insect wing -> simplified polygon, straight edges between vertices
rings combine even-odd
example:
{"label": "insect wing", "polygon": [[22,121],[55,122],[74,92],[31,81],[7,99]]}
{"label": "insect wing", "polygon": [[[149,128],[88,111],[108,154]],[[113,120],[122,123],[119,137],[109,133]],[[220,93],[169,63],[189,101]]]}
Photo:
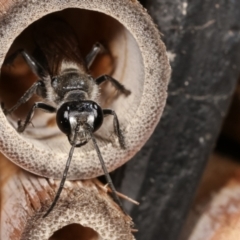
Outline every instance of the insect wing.
{"label": "insect wing", "polygon": [[38,58],[41,56],[41,59],[39,59],[42,63],[44,61],[47,63],[50,75],[54,76],[59,74],[60,68],[63,61],[74,63],[86,72],[87,70],[85,62],[82,57],[80,51],[78,39],[75,33],[70,25],[61,19],[46,19],[46,20],[37,25],[34,32],[34,37],[37,47],[38,54]]}

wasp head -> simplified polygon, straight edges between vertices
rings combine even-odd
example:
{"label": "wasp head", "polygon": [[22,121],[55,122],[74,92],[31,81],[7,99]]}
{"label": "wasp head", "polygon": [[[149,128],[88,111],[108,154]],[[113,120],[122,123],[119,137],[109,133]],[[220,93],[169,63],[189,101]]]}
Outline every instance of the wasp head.
{"label": "wasp head", "polygon": [[[83,145],[87,143],[90,139],[90,131],[94,132],[100,128],[102,124],[103,120],[103,113],[101,108],[96,102],[92,101],[72,101],[70,102],[66,102],[61,105],[57,112],[56,118],[59,129],[68,136],[69,141],[71,145],[75,144],[78,147]],[[74,136],[76,131],[77,125],[79,128],[77,131],[77,139],[74,143]]]}

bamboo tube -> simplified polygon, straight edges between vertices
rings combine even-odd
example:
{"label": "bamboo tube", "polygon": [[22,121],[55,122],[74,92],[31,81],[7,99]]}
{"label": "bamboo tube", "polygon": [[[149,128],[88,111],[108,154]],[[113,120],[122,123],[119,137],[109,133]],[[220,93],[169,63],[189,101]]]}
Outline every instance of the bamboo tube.
{"label": "bamboo tube", "polygon": [[[104,124],[96,134],[101,152],[108,170],[112,171],[126,162],[138,151],[150,136],[159,120],[165,105],[167,95],[166,91],[170,73],[170,68],[165,47],[160,39],[160,35],[154,24],[144,8],[137,1],[127,0],[96,0],[78,1],[72,0],[60,1],[56,0],[26,1],[9,0],[2,3],[0,19],[0,63],[4,61],[5,56],[20,48],[25,48],[31,50],[34,41],[31,37],[31,24],[43,17],[50,14],[54,14],[63,18],[71,25],[79,37],[83,51],[83,55],[87,53],[96,41],[103,41],[113,56],[113,71],[111,75],[122,83],[133,93],[128,97],[120,96],[108,102],[107,97],[110,90],[109,86],[103,87],[103,94],[101,94],[101,104],[115,110],[120,120],[120,124],[126,138],[126,149],[122,149],[119,145],[116,137],[113,133],[112,119],[105,119]],[[28,131],[33,130],[30,134],[18,134],[13,126],[19,116],[12,117],[7,119],[0,109],[0,150],[12,161],[23,168],[38,175],[56,179],[61,177],[69,149],[68,139],[55,128],[50,126],[48,119],[45,114],[40,114],[33,120],[34,128],[29,127]],[[87,145],[75,151],[71,167],[68,175],[69,179],[87,179],[102,175],[102,169],[97,156],[90,141]],[[17,85],[19,82],[15,79],[13,88],[8,94],[7,92],[10,77],[1,77],[0,98],[18,96],[20,89],[32,79],[28,74],[22,77],[23,82]],[[8,107],[14,105],[14,100],[4,101]]]}
{"label": "bamboo tube", "polygon": [[44,240],[52,240],[77,239],[85,240],[120,239],[129,240],[134,238],[131,232],[132,225],[132,221],[130,217],[123,214],[120,209],[107,194],[100,182],[96,180],[72,181],[68,181],[55,208],[46,218],[42,218],[54,198],[57,187],[59,182],[36,176],[18,168],[6,159],[2,157],[0,162],[2,186],[1,191],[1,223],[0,236],[2,240],[35,240],[39,239]]}
{"label": "bamboo tube", "polygon": [[[187,240],[236,240],[240,238],[239,223],[240,225],[240,165],[238,161],[226,155],[222,155],[218,153],[214,153],[209,160],[199,188],[188,220],[186,224],[191,230],[191,233]],[[186,236],[185,237],[180,239],[186,239]]]}
{"label": "bamboo tube", "polygon": [[188,240],[236,240],[240,238],[240,233],[239,229],[240,223],[240,184],[239,179],[232,178],[225,187],[221,189],[218,193],[215,193],[215,195],[208,205],[204,210],[192,232]]}

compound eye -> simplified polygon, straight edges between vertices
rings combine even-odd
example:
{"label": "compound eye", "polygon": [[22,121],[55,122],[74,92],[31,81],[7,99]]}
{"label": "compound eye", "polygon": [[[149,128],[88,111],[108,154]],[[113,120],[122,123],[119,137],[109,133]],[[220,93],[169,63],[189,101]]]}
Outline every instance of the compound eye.
{"label": "compound eye", "polygon": [[57,124],[60,130],[67,135],[69,135],[71,132],[71,128],[70,124],[69,119],[70,106],[66,103],[62,105],[57,112],[56,119]]}
{"label": "compound eye", "polygon": [[99,106],[95,103],[94,102],[92,106],[93,108],[96,112],[95,111],[94,127],[93,131],[95,132],[96,131],[100,128],[103,122],[103,113],[101,107]]}

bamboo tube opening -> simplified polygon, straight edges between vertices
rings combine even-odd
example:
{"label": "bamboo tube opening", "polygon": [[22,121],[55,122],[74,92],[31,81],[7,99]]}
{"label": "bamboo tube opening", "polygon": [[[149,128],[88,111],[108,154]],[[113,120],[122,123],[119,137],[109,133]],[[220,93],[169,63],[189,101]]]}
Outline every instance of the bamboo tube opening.
{"label": "bamboo tube opening", "polygon": [[[111,75],[120,82],[133,93],[129,97],[119,96],[114,88],[108,83],[101,85],[99,104],[104,108],[110,108],[115,110],[121,123],[123,130],[133,116],[140,103],[143,83],[142,70],[137,68],[143,65],[140,51],[133,37],[126,28],[115,19],[102,13],[80,9],[73,8],[51,13],[41,18],[31,24],[19,34],[12,44],[5,58],[6,59],[20,49],[24,49],[30,54],[34,51],[36,44],[33,36],[37,26],[42,23],[42,27],[53,19],[58,18],[67,22],[77,35],[80,48],[84,59],[95,43],[99,42],[106,47],[106,53],[100,54],[97,58],[90,70],[92,76],[96,78],[105,74]],[[18,56],[11,65],[3,65],[1,71],[0,92],[1,100],[8,109],[15,105],[18,100],[38,79],[21,56]],[[31,125],[30,124],[22,136],[27,142],[29,138],[36,139],[35,143],[43,148],[62,153],[68,152],[69,147],[68,140],[64,134],[60,132],[55,122],[55,114],[44,113],[42,110],[37,110]],[[18,119],[25,119],[32,106],[37,100],[42,101],[39,97],[35,96],[25,103],[10,116],[7,117],[16,128]],[[112,118],[105,118],[104,124],[96,134],[99,138],[99,142],[100,146],[114,140],[112,135],[113,131]],[[92,145],[89,143],[82,147],[80,151],[89,150],[93,150]],[[126,66],[131,66],[131,71],[126,71]],[[132,58],[136,59],[133,63]]]}
{"label": "bamboo tube opening", "polygon": [[92,229],[88,227],[85,227],[79,224],[70,224],[55,232],[49,239],[50,240],[65,240],[69,239],[74,240],[101,240],[101,239],[98,233]]}
{"label": "bamboo tube opening", "polygon": [[[99,103],[104,108],[112,108],[118,116],[126,141],[126,149],[121,149],[113,130],[113,120],[111,116],[105,118],[103,126],[96,132],[99,147],[108,170],[112,171],[127,161],[138,151],[148,138],[157,124],[163,110],[167,94],[166,90],[170,74],[170,69],[164,45],[161,41],[158,31],[145,11],[137,1],[126,0],[122,1],[103,0],[83,1],[66,1],[49,0],[51,1],[13,3],[6,10],[1,19],[0,33],[1,37],[0,44],[0,63],[17,49],[24,48],[31,53],[34,48],[32,33],[35,24],[52,15],[62,18],[71,25],[78,37],[83,56],[87,55],[94,43],[101,42],[110,52],[99,56],[91,70],[91,74],[95,77],[105,74],[109,74],[122,83],[125,87],[131,91],[131,95],[127,97],[117,94],[110,83],[101,86]],[[0,109],[0,128],[2,132],[0,136],[0,149],[6,156],[18,165],[29,171],[46,177],[61,178],[70,147],[67,137],[59,131],[56,125],[54,116],[38,111],[33,121],[34,127],[30,125],[24,134],[19,134],[15,131],[17,119],[24,119],[31,106],[37,98],[33,99],[9,117],[5,117]],[[14,105],[19,98],[37,79],[22,58],[18,57],[14,63],[14,67],[2,66],[0,85],[0,98],[8,108]],[[86,179],[102,175],[102,170],[99,160],[90,140],[86,146],[75,149],[72,163],[68,175],[69,179]]]}
{"label": "bamboo tube opening", "polygon": [[[5,58],[6,59],[20,49],[24,49],[30,54],[34,51],[36,44],[33,37],[36,26],[42,23],[42,27],[53,19],[58,18],[67,22],[77,35],[80,49],[84,58],[90,51],[93,45],[97,42],[102,43],[106,48],[106,53],[99,55],[90,70],[92,76],[96,78],[105,74],[111,75],[126,86],[127,89],[132,89],[132,96],[128,97],[120,96],[110,84],[101,85],[100,96],[99,102],[102,107],[115,109],[122,124],[122,128],[127,125],[129,119],[133,118],[134,110],[137,109],[140,102],[142,91],[142,85],[139,81],[143,81],[143,77],[140,77],[142,71],[137,71],[137,65],[142,65],[142,60],[140,52],[135,40],[126,28],[115,19],[102,13],[80,9],[73,9],[67,9],[49,14],[32,23],[18,35],[12,44]],[[1,71],[0,92],[1,100],[9,110],[18,100],[38,79],[21,56],[18,56],[11,65],[3,65]],[[22,136],[27,140],[29,138],[37,139],[37,143],[43,147],[62,153],[68,151],[68,141],[64,134],[61,133],[55,123],[55,114],[48,114],[38,109],[32,122],[34,125],[29,125]],[[19,118],[24,120],[27,114],[30,110],[34,102],[41,100],[35,96],[25,103],[10,116],[8,118],[15,127]],[[99,142],[100,146],[113,139],[111,136],[113,132],[113,125],[110,118],[106,118],[104,124],[96,134],[99,138]],[[80,150],[92,150],[92,144],[87,144]],[[125,68],[127,65],[131,66],[131,72],[127,72]],[[130,62],[133,55],[136,60],[134,63]],[[126,108],[126,106],[130,106],[130,111]],[[118,105],[122,107],[113,107]],[[134,90],[134,85],[137,86]]]}

